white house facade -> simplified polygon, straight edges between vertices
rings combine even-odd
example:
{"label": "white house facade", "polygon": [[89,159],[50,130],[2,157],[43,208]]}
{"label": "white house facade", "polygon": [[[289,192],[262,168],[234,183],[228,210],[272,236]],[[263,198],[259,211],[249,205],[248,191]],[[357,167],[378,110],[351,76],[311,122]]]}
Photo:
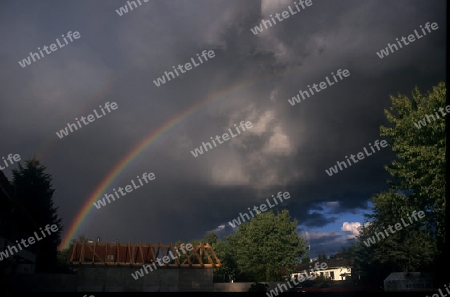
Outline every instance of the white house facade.
{"label": "white house facade", "polygon": [[328,279],[335,281],[350,280],[352,271],[349,261],[344,259],[328,259],[320,262],[327,263],[327,269],[312,272],[310,271],[311,267],[314,267],[314,261],[309,264],[303,264],[296,267],[297,272],[290,274],[290,279],[297,278],[302,276],[306,278],[306,273],[310,274],[309,275],[309,279],[313,279],[319,276],[323,276]]}

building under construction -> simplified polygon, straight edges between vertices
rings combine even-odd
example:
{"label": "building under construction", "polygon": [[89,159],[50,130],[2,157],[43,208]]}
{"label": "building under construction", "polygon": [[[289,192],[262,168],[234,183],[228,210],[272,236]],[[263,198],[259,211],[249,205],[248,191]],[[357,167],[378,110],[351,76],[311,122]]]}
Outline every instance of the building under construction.
{"label": "building under construction", "polygon": [[[77,292],[156,292],[213,291],[213,268],[221,267],[220,261],[208,243],[199,243],[186,250],[186,245],[177,246],[170,244],[136,244],[113,242],[115,243],[107,243],[87,241],[80,242],[76,241],[69,248],[69,262],[75,266],[77,277]],[[135,278],[131,275],[141,270],[143,277]]]}

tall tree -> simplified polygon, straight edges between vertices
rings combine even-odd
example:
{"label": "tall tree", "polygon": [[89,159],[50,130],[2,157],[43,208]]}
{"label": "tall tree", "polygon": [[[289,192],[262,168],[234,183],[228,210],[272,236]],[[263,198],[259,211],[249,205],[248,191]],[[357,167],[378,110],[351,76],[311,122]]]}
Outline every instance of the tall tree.
{"label": "tall tree", "polygon": [[397,158],[389,165],[384,167],[394,177],[389,183],[393,189],[412,190],[412,194],[409,197],[409,204],[427,213],[427,219],[430,223],[429,232],[435,231],[439,246],[443,246],[445,235],[445,153],[446,140],[445,133],[445,123],[444,118],[445,114],[446,86],[444,82],[440,82],[427,94],[422,94],[416,86],[410,99],[406,95],[391,96],[392,106],[385,112],[387,119],[390,123],[390,127],[380,126],[381,136],[389,137],[389,142]]}
{"label": "tall tree", "polygon": [[[430,264],[437,265],[437,260],[442,253],[445,240],[445,145],[446,141],[444,120],[446,91],[445,83],[436,84],[428,94],[423,94],[415,87],[411,98],[404,95],[391,96],[392,106],[385,113],[390,127],[380,126],[380,135],[386,137],[396,157],[391,164],[384,167],[392,177],[388,182],[390,190],[376,195],[372,198],[374,206],[372,214],[366,216],[369,224],[362,228],[358,241],[355,247],[355,269],[368,272],[371,276],[380,280],[392,271],[431,270]],[[374,244],[367,246],[367,240],[378,232],[382,232],[390,225],[400,223],[402,218],[405,218],[415,210],[424,212],[426,216],[422,220],[403,229]]]}
{"label": "tall tree", "polygon": [[[13,169],[13,184],[15,188],[17,198],[19,199],[36,224],[40,227],[44,228],[47,224],[51,225],[56,224],[58,230],[54,232],[30,246],[30,249],[37,251],[36,268],[36,272],[50,272],[55,270],[57,262],[57,248],[61,241],[61,220],[57,214],[57,207],[54,206],[53,198],[54,190],[52,186],[52,178],[50,174],[46,173],[46,168],[35,158],[25,161],[24,167],[19,162],[18,169]],[[23,238],[27,238],[35,232],[40,233],[36,226],[23,222],[21,229]]]}
{"label": "tall tree", "polygon": [[252,277],[254,281],[269,281],[282,280],[284,275],[281,274],[282,268],[286,271],[292,266],[297,263],[299,258],[306,253],[306,242],[297,234],[297,220],[291,221],[288,210],[284,210],[280,213],[276,214],[272,211],[260,214],[251,220],[240,225],[235,234],[230,235],[227,239],[229,250],[232,254],[235,261],[240,272],[243,272]]}

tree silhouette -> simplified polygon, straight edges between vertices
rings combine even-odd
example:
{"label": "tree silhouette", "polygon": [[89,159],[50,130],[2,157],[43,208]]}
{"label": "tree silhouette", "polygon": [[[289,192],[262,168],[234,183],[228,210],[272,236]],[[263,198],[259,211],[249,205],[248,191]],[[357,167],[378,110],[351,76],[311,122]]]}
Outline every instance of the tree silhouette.
{"label": "tree silhouette", "polygon": [[34,156],[31,160],[26,160],[24,168],[19,162],[18,169],[13,169],[13,185],[15,188],[17,198],[31,217],[35,224],[31,224],[26,221],[21,221],[21,238],[27,238],[34,235],[35,232],[42,235],[39,229],[36,229],[36,225],[43,228],[48,224],[51,226],[56,223],[58,230],[38,241],[29,247],[30,250],[37,252],[36,267],[36,272],[51,272],[55,270],[57,261],[57,248],[61,240],[61,234],[62,228],[60,224],[61,220],[57,214],[57,207],[54,206],[53,198],[54,190],[52,187],[52,178],[50,174],[46,173],[46,167],[42,165]]}

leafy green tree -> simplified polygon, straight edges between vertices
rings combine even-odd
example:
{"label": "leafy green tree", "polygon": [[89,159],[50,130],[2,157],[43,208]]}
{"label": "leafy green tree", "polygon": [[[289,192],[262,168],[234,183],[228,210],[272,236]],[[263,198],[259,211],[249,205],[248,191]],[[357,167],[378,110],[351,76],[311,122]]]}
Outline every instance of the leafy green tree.
{"label": "leafy green tree", "polygon": [[[382,240],[379,245],[375,245],[372,256],[382,263],[387,263],[397,271],[414,271],[426,267],[434,260],[437,255],[436,239],[431,234],[427,232],[427,222],[420,220],[416,223],[413,218],[413,223],[405,227],[401,230],[395,231],[395,235],[388,231],[389,236]],[[385,228],[393,227],[397,223],[401,223],[402,217],[405,222],[409,222],[407,218],[417,208],[408,205],[409,199],[406,195],[397,193],[391,190],[389,192],[376,195],[373,199],[374,205],[374,214],[366,216],[372,219],[370,225],[362,231],[362,237],[367,236],[374,236],[374,232],[384,232]],[[390,229],[395,230],[395,228]]]}
{"label": "leafy green tree", "polygon": [[227,239],[230,252],[232,252],[239,271],[244,273],[252,277],[254,281],[268,281],[283,280],[282,269],[289,270],[289,267],[293,265],[297,262],[298,257],[306,252],[306,242],[297,234],[297,220],[291,221],[288,210],[284,210],[280,213],[276,214],[272,211],[260,214],[251,220],[240,225],[235,234],[230,235]]}
{"label": "leafy green tree", "polygon": [[[391,164],[384,167],[392,177],[388,182],[390,190],[376,195],[372,198],[374,206],[372,214],[366,215],[368,225],[362,228],[355,247],[355,270],[361,272],[376,280],[380,281],[392,271],[432,270],[444,248],[445,220],[445,122],[439,115],[443,116],[442,109],[445,105],[446,88],[444,83],[440,83],[424,96],[416,87],[410,99],[406,95],[391,96],[392,105],[385,113],[390,127],[380,126],[380,135],[386,137],[396,157]],[[389,235],[374,244],[367,246],[368,240],[378,232],[383,232],[387,228],[401,222],[402,218],[406,218],[415,210],[424,212],[426,216],[421,220]]]}
{"label": "leafy green tree", "polygon": [[[25,167],[22,167],[21,163],[18,164],[18,169],[13,169],[13,184],[15,188],[17,198],[20,200],[27,212],[38,226],[44,228],[48,223],[51,227],[54,223],[58,227],[58,231],[52,233],[41,240],[30,246],[31,250],[37,251],[36,268],[36,272],[51,272],[56,269],[57,259],[57,248],[61,241],[61,220],[57,214],[57,207],[54,206],[53,198],[54,190],[52,187],[52,179],[51,175],[45,172],[46,168],[37,159],[33,158],[25,161]],[[21,228],[23,238],[27,238],[35,232],[40,233],[40,230],[33,224],[24,221]]]}
{"label": "leafy green tree", "polygon": [[[394,177],[389,183],[393,189],[406,190],[412,190],[408,204],[426,212],[429,225],[428,231],[432,233],[435,228],[439,246],[443,246],[445,235],[445,174],[446,170],[445,163],[445,150],[446,142],[444,117],[445,113],[446,87],[443,81],[427,94],[422,94],[416,87],[412,94],[412,99],[402,94],[397,97],[391,96],[392,106],[385,113],[391,127],[380,126],[381,136],[389,137],[389,142],[397,158],[389,165],[384,167]],[[426,125],[418,129],[418,123],[421,119]]]}
{"label": "leafy green tree", "polygon": [[[408,217],[415,209],[408,204],[409,197],[391,190],[374,196],[373,200],[374,206],[374,213],[366,216],[370,223],[367,227],[362,227],[356,246],[355,271],[380,283],[393,271],[419,271],[430,267],[437,254],[436,241],[426,230],[426,223],[420,220],[406,227],[402,225],[402,229],[395,231],[394,225],[402,222],[402,218],[409,223]],[[389,230],[394,230],[394,234]],[[368,240],[372,238],[372,243]]]}

